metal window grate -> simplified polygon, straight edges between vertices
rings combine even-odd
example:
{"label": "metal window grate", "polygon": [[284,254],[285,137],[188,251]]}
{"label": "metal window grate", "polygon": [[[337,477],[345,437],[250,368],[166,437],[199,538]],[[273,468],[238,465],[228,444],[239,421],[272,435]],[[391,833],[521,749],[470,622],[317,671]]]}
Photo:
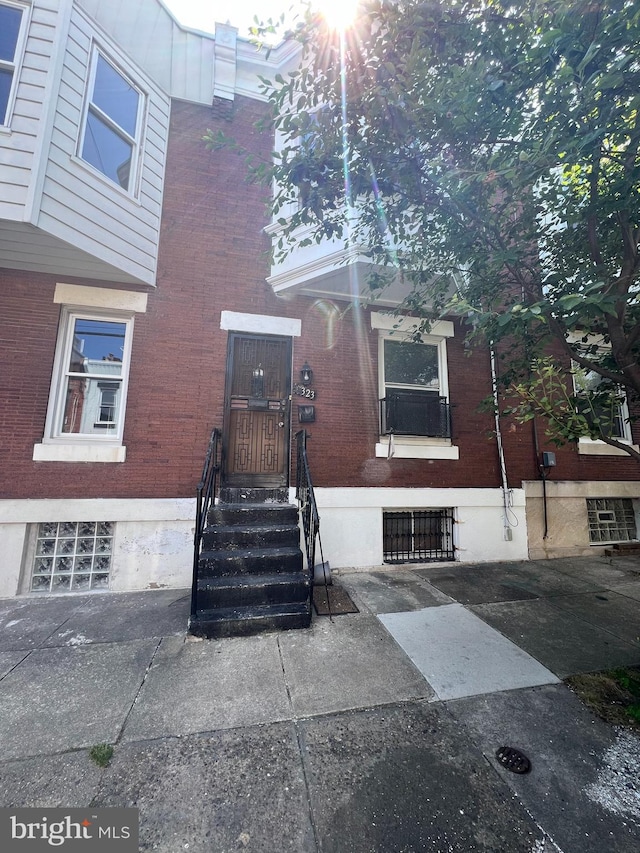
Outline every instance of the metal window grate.
{"label": "metal window grate", "polygon": [[114,524],[110,522],[46,522],[38,525],[35,551],[31,579],[31,591],[48,593],[69,592],[82,592],[92,589],[108,589],[113,545],[113,534]]}
{"label": "metal window grate", "polygon": [[386,563],[450,561],[455,559],[455,550],[453,542],[453,509],[431,509],[407,511],[384,511],[383,516],[383,558]]}
{"label": "metal window grate", "polygon": [[622,498],[597,498],[595,499],[587,499],[587,504],[590,542],[594,544],[604,544],[634,540],[637,538],[636,522],[632,499]]}

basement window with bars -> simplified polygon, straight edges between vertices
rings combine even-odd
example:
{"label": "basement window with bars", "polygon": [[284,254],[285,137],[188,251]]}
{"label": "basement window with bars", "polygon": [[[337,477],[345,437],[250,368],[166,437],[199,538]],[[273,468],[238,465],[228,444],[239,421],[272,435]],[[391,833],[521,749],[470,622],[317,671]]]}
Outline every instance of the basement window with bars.
{"label": "basement window with bars", "polygon": [[633,501],[629,498],[597,498],[595,499],[587,499],[589,529],[590,544],[607,544],[637,540],[637,529]]}
{"label": "basement window with bars", "polygon": [[453,530],[454,518],[453,509],[420,509],[422,510],[383,511],[383,559],[385,563],[430,562],[455,560],[455,550],[453,542]]}
{"label": "basement window with bars", "polygon": [[108,589],[113,547],[114,522],[43,522],[37,528],[35,550],[31,576],[30,591],[38,593],[61,593]]}

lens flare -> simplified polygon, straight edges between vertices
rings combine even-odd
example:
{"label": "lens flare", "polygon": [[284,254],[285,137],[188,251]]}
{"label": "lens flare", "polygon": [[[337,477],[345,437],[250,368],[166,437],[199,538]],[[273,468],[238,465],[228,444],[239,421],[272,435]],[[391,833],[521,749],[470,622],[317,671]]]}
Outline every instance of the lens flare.
{"label": "lens flare", "polygon": [[343,31],[351,26],[355,20],[359,0],[315,0],[314,6],[326,20],[328,26],[333,29]]}

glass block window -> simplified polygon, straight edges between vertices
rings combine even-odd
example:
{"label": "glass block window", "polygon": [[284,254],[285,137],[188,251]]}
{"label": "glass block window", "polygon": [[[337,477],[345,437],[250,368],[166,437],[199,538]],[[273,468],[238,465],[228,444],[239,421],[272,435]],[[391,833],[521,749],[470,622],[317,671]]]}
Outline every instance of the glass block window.
{"label": "glass block window", "polygon": [[114,522],[46,522],[38,525],[30,591],[35,592],[54,593],[77,592],[100,589],[105,590],[109,588],[109,577],[113,547]]}
{"label": "glass block window", "polygon": [[637,538],[636,522],[632,499],[620,498],[600,498],[596,499],[587,499],[587,504],[589,528],[589,536],[591,544],[604,544],[634,540]]}

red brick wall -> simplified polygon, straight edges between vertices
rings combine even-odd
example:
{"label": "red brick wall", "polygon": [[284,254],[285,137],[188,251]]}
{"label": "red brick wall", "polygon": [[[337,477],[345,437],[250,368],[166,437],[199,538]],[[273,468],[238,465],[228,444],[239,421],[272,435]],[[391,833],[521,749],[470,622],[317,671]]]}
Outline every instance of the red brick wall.
{"label": "red brick wall", "polygon": [[[221,310],[301,318],[303,337],[294,339],[294,379],[306,359],[314,370],[317,422],[309,425],[311,469],[317,486],[497,487],[500,479],[492,416],[476,411],[480,400],[491,393],[489,362],[486,353],[465,354],[461,329],[447,342],[454,439],[460,450],[460,461],[375,459],[375,445],[378,438],[377,336],[366,311],[349,310],[338,320],[331,317],[348,306],[305,297],[276,297],[264,279],[269,274],[268,241],[263,232],[268,200],[266,189],[244,182],[240,157],[228,150],[209,152],[200,140],[207,127],[219,127],[251,149],[267,157],[272,141],[253,126],[262,106],[239,97],[230,122],[206,108],[175,102],[166,175],[157,289],[150,289],[147,314],[136,315],[124,440],[128,457],[124,464],[32,462],[33,444],[42,440],[60,308],[52,303],[56,277],[0,270],[0,471],[0,496],[18,498],[172,497],[193,496],[211,427],[222,426],[227,333],[220,330]],[[563,479],[637,479],[637,466],[629,460],[579,458],[573,449],[558,452],[557,475]],[[511,485],[535,476],[530,425],[505,427],[505,449]],[[297,406],[302,400],[293,397],[293,432],[298,428]]]}
{"label": "red brick wall", "polygon": [[368,311],[348,311],[336,327],[336,341],[331,349],[323,345],[327,332],[322,320],[324,313],[312,305],[303,324],[303,339],[305,343],[313,336],[313,361],[306,344],[295,345],[302,347],[300,363],[307,357],[315,372],[313,384],[319,394],[316,403],[317,422],[308,428],[312,437],[309,443],[309,453],[314,481],[318,486],[455,487],[490,487],[500,485],[495,440],[490,437],[493,420],[477,411],[480,400],[491,392],[488,358],[482,352],[469,358],[465,353],[462,334],[458,326],[455,338],[447,340],[450,398],[452,408],[453,442],[460,447],[460,461],[375,458],[375,444],[379,439],[377,358],[379,333],[372,329]]}

